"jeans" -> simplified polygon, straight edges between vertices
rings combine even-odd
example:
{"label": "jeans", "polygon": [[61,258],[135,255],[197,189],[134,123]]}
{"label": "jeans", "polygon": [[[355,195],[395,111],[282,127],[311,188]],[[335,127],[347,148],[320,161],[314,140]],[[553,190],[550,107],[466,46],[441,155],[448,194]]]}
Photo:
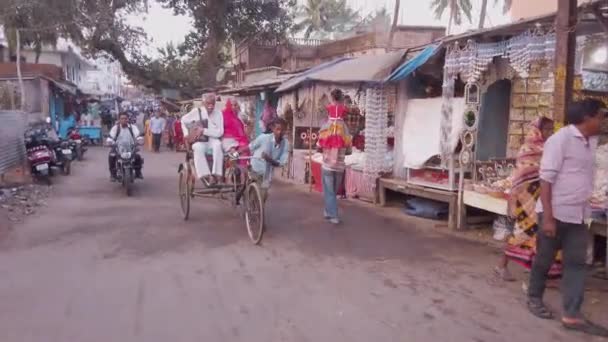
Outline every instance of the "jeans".
{"label": "jeans", "polygon": [[344,175],[344,171],[333,171],[322,169],[322,181],[324,198],[325,206],[325,214],[328,218],[333,219],[339,218],[338,214],[338,210],[337,195],[343,180]]}
{"label": "jeans", "polygon": [[162,134],[153,134],[153,149],[155,152],[159,152],[161,144],[162,136]]}
{"label": "jeans", "polygon": [[557,252],[561,247],[563,258],[563,276],[561,284],[564,316],[571,318],[579,317],[584,297],[586,270],[586,257],[588,238],[588,232],[584,224],[574,224],[556,221],[556,236],[553,238],[546,236],[542,230],[542,214],[539,212],[539,231],[537,235],[537,252],[531,270],[528,294],[529,298],[535,300],[541,300],[543,296],[548,272],[555,259]]}

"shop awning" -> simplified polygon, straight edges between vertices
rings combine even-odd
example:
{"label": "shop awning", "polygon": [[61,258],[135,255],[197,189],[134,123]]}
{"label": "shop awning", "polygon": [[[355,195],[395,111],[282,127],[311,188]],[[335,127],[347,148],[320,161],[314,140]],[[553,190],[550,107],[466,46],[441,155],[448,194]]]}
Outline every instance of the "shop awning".
{"label": "shop awning", "polygon": [[283,92],[291,90],[308,81],[316,80],[315,75],[323,70],[331,67],[335,65],[351,59],[352,58],[339,58],[319,65],[311,68],[303,72],[299,75],[288,80],[282,83],[275,92]]}
{"label": "shop awning", "polygon": [[51,82],[62,91],[76,96],[78,88],[74,85],[69,83],[51,79]]}
{"label": "shop awning", "polygon": [[410,60],[408,60],[400,66],[388,77],[386,81],[389,82],[399,81],[404,79],[417,69],[426,63],[430,58],[434,56],[439,49],[439,45],[432,45],[427,47],[421,52]]}

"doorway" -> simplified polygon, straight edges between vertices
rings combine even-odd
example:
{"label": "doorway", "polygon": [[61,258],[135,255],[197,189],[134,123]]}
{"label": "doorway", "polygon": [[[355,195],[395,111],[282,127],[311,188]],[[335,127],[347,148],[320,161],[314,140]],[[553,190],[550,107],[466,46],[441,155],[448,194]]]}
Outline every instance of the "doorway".
{"label": "doorway", "polygon": [[507,158],[507,150],[509,123],[511,96],[511,89],[512,85],[510,80],[500,80],[491,85],[482,96],[479,119],[476,148],[476,160],[481,161],[486,161],[496,158]]}

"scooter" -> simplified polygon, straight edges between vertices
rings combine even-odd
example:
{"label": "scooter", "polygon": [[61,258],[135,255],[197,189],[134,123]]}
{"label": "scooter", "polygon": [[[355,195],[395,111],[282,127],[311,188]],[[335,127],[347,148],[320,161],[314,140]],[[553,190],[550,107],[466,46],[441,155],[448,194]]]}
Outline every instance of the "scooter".
{"label": "scooter", "polygon": [[46,143],[43,139],[44,132],[38,129],[36,130],[28,131],[25,138],[27,159],[28,159],[31,169],[31,174],[37,179],[46,183],[47,185],[51,185],[51,168],[52,152],[48,147]]}

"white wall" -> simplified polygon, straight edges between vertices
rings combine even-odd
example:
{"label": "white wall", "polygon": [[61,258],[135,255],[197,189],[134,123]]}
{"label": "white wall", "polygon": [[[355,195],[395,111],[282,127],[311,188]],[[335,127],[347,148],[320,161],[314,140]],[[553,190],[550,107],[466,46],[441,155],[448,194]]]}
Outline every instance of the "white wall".
{"label": "white wall", "polygon": [[82,88],[85,92],[96,95],[119,96],[123,96],[123,74],[122,69],[119,63],[110,61],[106,59],[98,59],[95,63],[95,69],[91,70],[87,70],[82,83]]}

